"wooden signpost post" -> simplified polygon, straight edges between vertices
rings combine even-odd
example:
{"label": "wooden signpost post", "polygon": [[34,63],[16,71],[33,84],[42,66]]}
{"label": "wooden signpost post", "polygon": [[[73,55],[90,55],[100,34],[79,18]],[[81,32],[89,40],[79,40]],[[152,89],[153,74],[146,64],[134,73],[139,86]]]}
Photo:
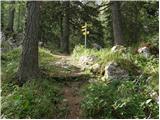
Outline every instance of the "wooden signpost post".
{"label": "wooden signpost post", "polygon": [[89,33],[89,31],[87,31],[87,26],[88,28],[86,21],[84,26],[82,26],[82,30],[83,34],[85,37],[85,47],[86,49],[87,40],[87,36]]}

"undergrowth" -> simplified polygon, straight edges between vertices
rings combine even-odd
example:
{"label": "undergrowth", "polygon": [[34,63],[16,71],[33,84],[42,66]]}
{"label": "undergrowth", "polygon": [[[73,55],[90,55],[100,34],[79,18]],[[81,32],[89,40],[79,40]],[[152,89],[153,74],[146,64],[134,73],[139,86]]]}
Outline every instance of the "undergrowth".
{"label": "undergrowth", "polygon": [[158,113],[159,107],[158,109],[158,104],[154,99],[149,96],[150,91],[146,90],[146,86],[139,86],[142,88],[140,88],[132,81],[122,81],[124,82],[106,84],[102,83],[93,83],[91,84],[87,87],[86,88],[83,93],[84,98],[81,103],[81,108],[83,112],[83,117],[86,118],[108,119],[124,119],[149,118],[158,118]]}
{"label": "undergrowth", "polygon": [[[1,110],[2,118],[54,118],[61,118],[66,114],[65,111],[65,107],[61,106],[60,108],[59,106],[64,98],[59,94],[60,92],[61,85],[52,80],[47,77],[43,76],[38,78],[34,80],[31,80],[27,82],[21,87],[15,84],[16,79],[13,77],[15,76],[17,72],[20,59],[21,52],[20,48],[7,52],[2,54],[2,81],[1,79],[2,87],[2,97],[1,102],[2,100],[2,104]],[[47,72],[49,72],[50,68],[49,61],[54,61],[55,59],[54,55],[49,52],[48,50],[40,48],[39,50],[40,68],[46,68]]]}
{"label": "undergrowth", "polygon": [[93,55],[99,58],[95,63],[99,63],[103,70],[107,63],[113,61],[119,64],[121,68],[126,69],[133,77],[126,80],[112,82],[108,84],[105,80],[104,82],[101,81],[94,83],[89,84],[84,90],[83,94],[84,98],[81,104],[82,114],[84,118],[101,118],[106,119],[110,118],[115,119],[122,118],[120,119],[127,118],[133,119],[136,118],[158,118],[158,104],[157,100],[158,94],[158,85],[159,87],[158,78],[159,75],[158,70],[158,60],[155,56],[151,56],[146,58],[139,54],[134,54],[134,50],[128,47],[126,52],[112,52],[111,49],[103,49],[99,51],[92,49],[86,49],[82,46],[77,46],[73,52],[72,57],[77,60],[82,56],[89,56]]}
{"label": "undergrowth", "polygon": [[60,110],[57,103],[59,103],[62,99],[63,98],[59,97],[58,91],[59,93],[59,88],[54,84],[47,80],[43,79],[44,80],[33,80],[26,83],[25,83],[23,87],[19,87],[17,86],[12,93],[6,96],[2,96],[2,116],[5,118],[47,118],[54,118],[59,117]]}

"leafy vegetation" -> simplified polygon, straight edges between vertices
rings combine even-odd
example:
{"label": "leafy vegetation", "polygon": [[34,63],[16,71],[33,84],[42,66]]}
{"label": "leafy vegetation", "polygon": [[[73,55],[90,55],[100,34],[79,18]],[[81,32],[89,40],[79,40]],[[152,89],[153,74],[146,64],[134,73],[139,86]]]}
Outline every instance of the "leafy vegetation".
{"label": "leafy vegetation", "polygon": [[1,111],[2,113],[1,118],[21,119],[32,118],[38,119],[47,118],[86,118],[121,119],[158,119],[159,101],[158,99],[159,95],[159,57],[159,35],[158,24],[159,2],[155,1],[136,1],[132,2],[122,1],[105,1],[101,0],[91,1],[81,0],[79,1],[1,1],[1,30],[0,35],[2,43],[1,46],[1,84]]}
{"label": "leafy vegetation", "polygon": [[[127,49],[126,53],[117,52],[113,52],[109,49],[104,49],[99,51],[92,49],[86,49],[82,46],[77,46],[73,52],[72,58],[78,59],[80,56],[87,55],[94,55],[101,59],[97,62],[101,64],[101,69],[104,69],[103,65],[105,66],[107,62],[111,61],[115,61],[120,64],[122,68],[124,68],[128,71],[129,71],[133,74],[137,71],[139,73],[134,75],[134,77],[124,81],[117,81],[109,83],[100,81],[98,82],[89,84],[83,91],[82,93],[84,97],[82,101],[81,106],[83,113],[83,117],[86,118],[102,118],[100,119],[113,118],[111,119],[126,118],[134,119],[139,118],[158,118],[158,109],[159,109],[157,101],[158,94],[158,60],[159,59],[154,56],[150,56],[149,58],[146,58],[140,54],[135,54],[131,53],[134,52],[128,48]],[[150,94],[156,94],[156,96],[152,96],[152,98]]]}
{"label": "leafy vegetation", "polygon": [[84,99],[82,102],[81,106],[85,117],[90,118],[97,118],[101,119],[112,118],[112,119],[125,118],[133,119],[140,118],[158,118],[158,103],[150,97],[148,93],[143,92],[144,88],[146,89],[146,87],[142,85],[141,86],[137,86],[134,82],[130,81],[122,81],[124,82],[106,84],[102,83],[90,84],[84,91]]}
{"label": "leafy vegetation", "polygon": [[[55,80],[48,79],[48,76],[46,79],[46,76],[42,76],[36,79],[28,81],[26,84],[21,87],[19,87],[16,83],[16,79],[15,77],[17,70],[20,57],[21,49],[15,49],[13,50],[8,52],[4,54],[2,54],[3,59],[2,62],[3,63],[2,70],[2,118],[58,118],[65,114],[66,108],[63,108],[63,106],[59,107],[61,102],[62,102],[63,98],[60,94],[61,89],[60,88],[61,85],[55,82]],[[44,49],[40,49],[40,55],[42,68],[44,66],[47,68],[47,62],[55,59],[51,53],[48,50]],[[49,68],[48,68],[49,71],[51,69]]]}
{"label": "leafy vegetation", "polygon": [[59,90],[56,84],[44,79],[42,80],[36,79],[38,80],[32,80],[32,81],[27,83],[22,87],[16,87],[13,91],[13,92],[6,96],[3,96],[2,99],[2,115],[5,115],[2,117],[9,118],[48,118],[59,117],[57,116],[60,112],[60,111],[57,104],[58,103],[63,99],[58,95]]}

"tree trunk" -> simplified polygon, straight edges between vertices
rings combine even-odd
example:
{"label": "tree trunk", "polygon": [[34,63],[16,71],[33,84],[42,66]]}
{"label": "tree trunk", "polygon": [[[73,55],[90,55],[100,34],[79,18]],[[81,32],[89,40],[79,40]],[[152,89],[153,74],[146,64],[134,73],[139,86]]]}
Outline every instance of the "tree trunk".
{"label": "tree trunk", "polygon": [[1,1],[1,28],[2,32],[4,29],[4,13],[5,15],[4,11],[5,13],[4,9],[4,5]]}
{"label": "tree trunk", "polygon": [[61,15],[60,18],[60,47],[62,50],[63,44],[63,15]]}
{"label": "tree trunk", "polygon": [[39,12],[40,6],[40,2],[36,1],[30,1],[32,2],[27,2],[27,16],[26,21],[25,36],[22,47],[22,57],[20,62],[19,73],[19,80],[20,84],[22,84],[28,80],[32,79],[33,78],[37,77],[38,73],[38,36],[39,22],[39,18],[40,10]]}
{"label": "tree trunk", "polygon": [[65,7],[64,11],[63,26],[63,33],[62,44],[63,42],[62,47],[62,52],[68,54],[69,54],[69,25],[70,27],[69,22],[69,1],[64,1],[64,7]]}
{"label": "tree trunk", "polygon": [[112,1],[111,3],[112,17],[113,26],[114,40],[114,44],[117,45],[124,45],[123,35],[122,32],[123,34],[122,29],[121,17],[120,6],[120,2],[118,1]]}
{"label": "tree trunk", "polygon": [[14,4],[15,6],[15,1],[11,1],[10,5],[11,3],[9,10],[9,16],[8,21],[8,25],[6,29],[7,31],[12,32],[13,32],[14,20],[15,8]]}
{"label": "tree trunk", "polygon": [[18,14],[17,27],[17,31],[20,32],[20,24],[21,20],[20,22],[21,13],[20,4],[18,7]]}

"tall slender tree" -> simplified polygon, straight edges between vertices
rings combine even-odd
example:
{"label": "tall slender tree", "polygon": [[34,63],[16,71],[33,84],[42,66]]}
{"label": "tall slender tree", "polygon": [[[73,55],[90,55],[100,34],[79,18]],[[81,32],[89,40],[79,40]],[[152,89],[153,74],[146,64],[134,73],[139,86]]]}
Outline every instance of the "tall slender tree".
{"label": "tall slender tree", "polygon": [[18,9],[18,13],[17,26],[17,30],[19,33],[20,28],[20,24],[21,12],[20,4],[19,2]]}
{"label": "tall slender tree", "polygon": [[13,32],[14,21],[15,7],[15,1],[11,1],[10,4],[11,4],[9,10],[8,24],[6,30],[10,32]]}
{"label": "tall slender tree", "polygon": [[62,43],[62,47],[61,45],[62,49],[63,53],[64,53],[68,54],[69,52],[69,37],[70,31],[69,33],[70,28],[68,27],[70,27],[69,22],[69,11],[70,7],[69,9],[70,3],[69,1],[64,1],[64,10],[63,25],[63,32]]}
{"label": "tall slender tree", "polygon": [[27,2],[27,16],[26,21],[25,36],[22,47],[22,55],[20,63],[19,72],[19,80],[20,84],[22,84],[26,81],[30,79],[35,78],[38,74],[39,69],[38,68],[38,33],[39,25],[40,3],[39,1],[30,1],[32,2]]}
{"label": "tall slender tree", "polygon": [[60,17],[59,22],[60,20],[59,24],[60,22],[60,40],[59,45],[61,49],[63,46],[63,15],[61,13]]}
{"label": "tall slender tree", "polygon": [[117,45],[124,45],[123,33],[122,28],[121,15],[120,6],[120,2],[118,1],[112,1],[111,4],[112,16],[113,28],[114,40],[114,44]]}

